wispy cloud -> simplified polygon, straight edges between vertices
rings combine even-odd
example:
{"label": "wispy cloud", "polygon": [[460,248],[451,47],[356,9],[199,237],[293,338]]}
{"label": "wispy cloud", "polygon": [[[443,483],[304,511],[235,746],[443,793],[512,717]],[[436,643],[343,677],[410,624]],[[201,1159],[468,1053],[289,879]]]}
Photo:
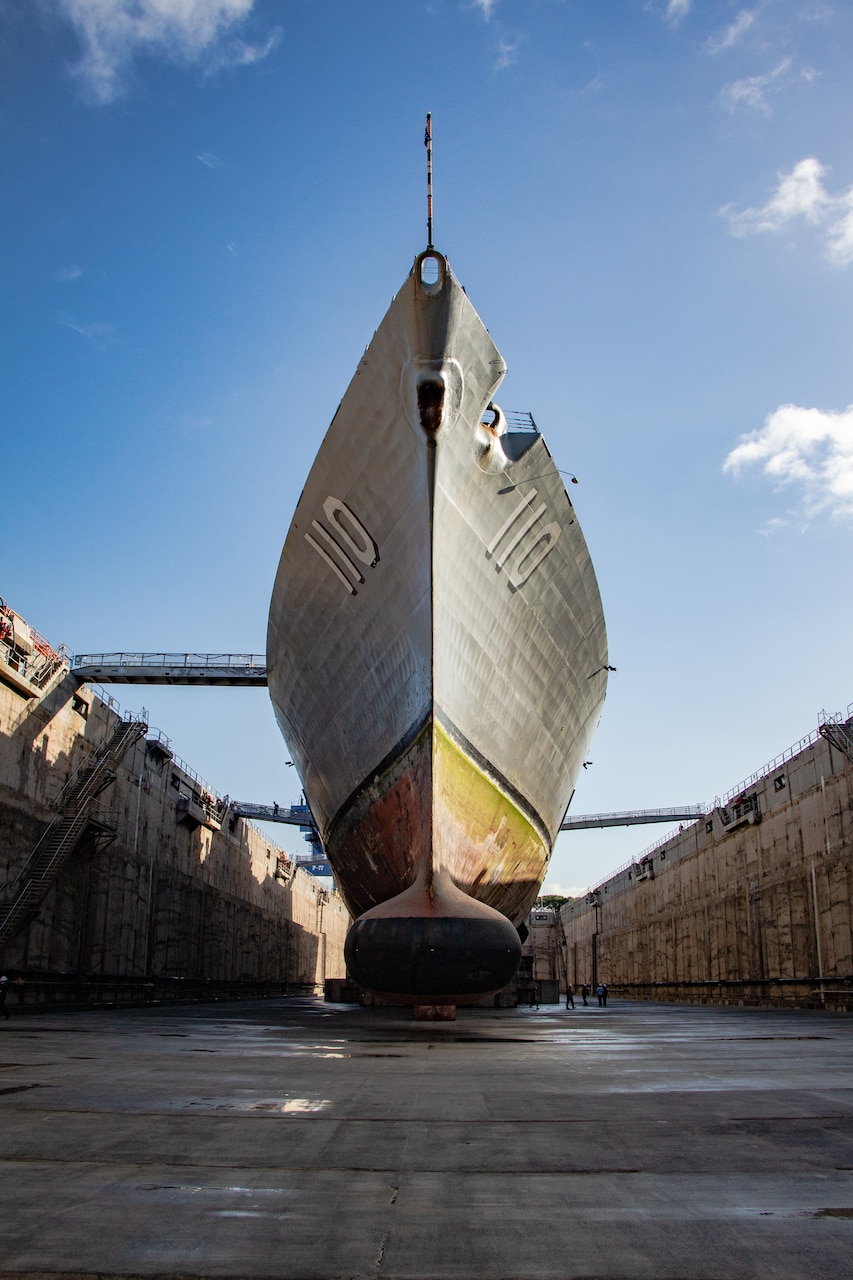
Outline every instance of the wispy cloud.
{"label": "wispy cloud", "polygon": [[56,321],[62,326],[91,341],[102,341],[112,336],[114,329],[112,323],[99,321],[91,322],[81,322],[66,314],[59,314]]}
{"label": "wispy cloud", "polygon": [[[495,57],[494,66],[496,70],[501,70],[513,65],[517,60],[520,47],[523,42],[523,36],[519,35],[512,38],[504,34],[499,27],[496,33],[496,37],[491,47]],[[485,22],[490,23],[497,11],[497,0],[467,0],[465,7],[480,14]]]}
{"label": "wispy cloud", "polygon": [[52,0],[57,9],[72,25],[81,41],[83,52],[75,70],[90,97],[97,103],[110,103],[123,92],[133,61],[140,52],[155,52],[170,60],[193,63],[207,57],[215,59],[217,65],[246,65],[266,55],[278,40],[275,32],[262,45],[253,46],[237,40],[228,49],[224,37],[238,24],[245,20],[252,11],[254,0]]}
{"label": "wispy cloud", "polygon": [[[723,470],[736,476],[748,468],[757,467],[780,488],[794,485],[801,493],[803,514],[808,518],[825,512],[838,519],[853,520],[853,404],[841,413],[785,404],[769,416],[762,428],[744,437],[725,459]],[[775,517],[762,531],[768,534],[788,522]]]}
{"label": "wispy cloud", "polygon": [[743,10],[738,15],[733,22],[717,35],[709,38],[707,45],[708,50],[713,54],[717,54],[733,47],[750,28],[756,19],[757,11]]}
{"label": "wispy cloud", "polygon": [[282,29],[277,27],[270,34],[263,43],[251,45],[239,40],[233,41],[232,54],[230,60],[233,65],[248,66],[265,59],[272,50],[279,44],[282,37]]}
{"label": "wispy cloud", "polygon": [[589,98],[599,94],[604,90],[606,83],[605,75],[597,74],[593,78],[576,90],[570,91],[573,97],[579,99]]}
{"label": "wispy cloud", "polygon": [[201,152],[196,154],[196,159],[204,166],[212,169],[216,169],[222,167],[222,161],[214,154],[210,152]]}
{"label": "wispy cloud", "polygon": [[677,25],[687,16],[691,9],[692,5],[692,0],[668,0],[666,15],[667,20]]}
{"label": "wispy cloud", "polygon": [[250,66],[265,59],[278,45],[282,38],[282,29],[276,26],[265,40],[257,44],[250,44],[237,38],[220,42],[211,55],[207,69],[208,74],[214,74],[227,67]]}
{"label": "wispy cloud", "polygon": [[768,101],[768,93],[779,87],[777,82],[789,71],[793,60],[789,57],[785,57],[770,71],[761,75],[745,78],[725,85],[720,92],[720,99],[724,106],[732,113],[740,106],[747,106],[768,117],[772,114]]}
{"label": "wispy cloud", "polygon": [[74,265],[62,269],[56,272],[55,276],[56,280],[62,283],[72,283],[81,278],[84,273],[81,267]]}
{"label": "wispy cloud", "polygon": [[503,39],[499,41],[496,46],[496,60],[495,65],[498,70],[506,68],[513,65],[517,61],[520,46],[522,42],[521,37],[517,37],[514,39]]}
{"label": "wispy cloud", "polygon": [[736,212],[730,204],[719,211],[729,222],[731,232],[737,236],[779,232],[800,221],[814,228],[823,242],[824,255],[833,265],[843,268],[853,262],[853,186],[835,196],[826,189],[823,180],[829,170],[814,157],[807,157],[794,166],[790,173],[780,173],[777,189],[763,206]]}

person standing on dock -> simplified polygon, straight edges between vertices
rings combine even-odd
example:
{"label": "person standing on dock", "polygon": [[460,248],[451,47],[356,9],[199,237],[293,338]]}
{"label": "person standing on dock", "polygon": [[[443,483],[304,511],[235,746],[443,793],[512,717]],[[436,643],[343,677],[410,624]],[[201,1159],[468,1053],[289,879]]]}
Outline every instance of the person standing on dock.
{"label": "person standing on dock", "polygon": [[567,983],[566,994],[566,1008],[574,1009],[575,1008],[573,992],[573,987],[571,983]]}

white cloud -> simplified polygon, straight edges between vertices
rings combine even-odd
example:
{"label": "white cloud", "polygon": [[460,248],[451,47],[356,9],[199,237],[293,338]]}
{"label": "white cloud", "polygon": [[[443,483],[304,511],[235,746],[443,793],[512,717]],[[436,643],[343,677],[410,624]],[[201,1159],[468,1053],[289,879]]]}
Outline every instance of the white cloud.
{"label": "white cloud", "polygon": [[[763,428],[744,437],[724,461],[724,471],[737,476],[745,469],[757,466],[780,487],[796,485],[802,493],[803,511],[807,517],[826,512],[837,518],[853,519],[853,404],[841,413],[787,404],[781,406],[768,417]],[[787,522],[776,519],[764,531],[770,532]]]}
{"label": "white cloud", "polygon": [[201,152],[196,154],[196,158],[203,166],[213,169],[218,168],[222,166],[222,162],[215,154],[208,152]]}
{"label": "white cloud", "polygon": [[841,214],[827,229],[826,257],[834,264],[845,267],[853,261],[853,187],[832,202],[834,211]]}
{"label": "white cloud", "polygon": [[275,28],[264,42],[258,45],[250,45],[237,39],[234,43],[232,55],[229,60],[232,65],[239,65],[248,66],[264,59],[280,42],[282,33],[280,28]]}
{"label": "white cloud", "polygon": [[770,116],[771,112],[767,99],[767,91],[790,69],[792,60],[787,56],[772,70],[762,75],[746,78],[725,85],[720,92],[720,99],[732,114],[742,104],[759,111],[763,115]]}
{"label": "white cloud", "polygon": [[733,47],[753,24],[757,16],[756,11],[742,10],[734,21],[720,34],[709,39],[707,43],[708,50],[712,53],[716,54]]}
{"label": "white cloud", "polygon": [[692,0],[668,0],[666,15],[667,19],[675,24],[680,23],[687,15],[690,12]]}
{"label": "white cloud", "polygon": [[588,891],[588,886],[564,886],[560,883],[549,881],[546,882],[540,891],[540,896],[563,896],[573,898],[578,898],[586,895]]}
{"label": "white cloud", "polygon": [[99,321],[86,323],[77,321],[68,315],[60,315],[56,318],[58,323],[88,340],[102,340],[111,336],[114,331],[113,324]]}
{"label": "white cloud", "polygon": [[260,44],[252,45],[238,39],[220,43],[213,52],[209,62],[208,71],[214,73],[231,66],[249,66],[263,60],[279,44],[282,37],[281,28],[275,27],[265,41]]}
{"label": "white cloud", "polygon": [[853,262],[853,186],[838,195],[832,195],[826,188],[823,180],[829,170],[814,157],[807,157],[794,166],[790,173],[779,173],[779,185],[764,206],[735,212],[731,205],[724,206],[719,212],[728,219],[732,233],[737,236],[780,231],[799,219],[816,228],[823,238],[825,256],[832,264],[843,268]]}
{"label": "white cloud", "polygon": [[56,278],[59,282],[66,283],[72,283],[80,279],[83,274],[83,269],[77,265],[64,268],[60,270],[56,273]]}
{"label": "white cloud", "polygon": [[124,89],[126,76],[135,57],[142,52],[157,53],[171,60],[193,62],[217,53],[219,65],[252,62],[268,53],[278,38],[275,32],[263,46],[254,47],[238,41],[226,57],[220,44],[226,33],[250,14],[255,0],[53,0],[57,7],[75,29],[83,45],[83,54],[75,69],[93,100],[102,104],[114,100]]}
{"label": "white cloud", "polygon": [[575,90],[571,91],[572,95],[576,98],[581,99],[595,96],[603,91],[607,82],[603,75],[598,74],[584,85]]}
{"label": "white cloud", "polygon": [[791,520],[783,517],[772,517],[765,522],[757,531],[761,536],[770,537],[782,529],[789,527]]}
{"label": "white cloud", "polygon": [[519,48],[521,43],[521,38],[517,37],[513,40],[500,40],[496,47],[496,62],[495,64],[497,69],[504,69],[512,65],[517,61]]}
{"label": "white cloud", "polygon": [[472,0],[473,7],[481,12],[486,21],[490,20],[496,5],[497,0]]}

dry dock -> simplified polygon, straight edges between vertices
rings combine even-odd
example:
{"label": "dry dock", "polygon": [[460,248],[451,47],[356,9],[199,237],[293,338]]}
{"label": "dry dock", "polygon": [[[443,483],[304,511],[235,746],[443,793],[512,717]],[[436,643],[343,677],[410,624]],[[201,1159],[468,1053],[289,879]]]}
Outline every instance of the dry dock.
{"label": "dry dock", "polygon": [[305,999],[65,1015],[37,1013],[0,1023],[0,1274],[5,1277],[155,1276],[378,1280],[532,1280],[541,1277],[725,1280],[850,1276],[853,1244],[853,1015],[810,1011],[619,1003],[604,1009],[462,1010],[457,1024],[415,1024],[402,1009],[352,1009]]}
{"label": "dry dock", "polygon": [[561,911],[568,977],[574,984],[607,981],[621,995],[639,999],[816,1006],[853,1011],[853,703],[844,714],[822,718],[819,728],[733,789],[701,819],[664,838]]}

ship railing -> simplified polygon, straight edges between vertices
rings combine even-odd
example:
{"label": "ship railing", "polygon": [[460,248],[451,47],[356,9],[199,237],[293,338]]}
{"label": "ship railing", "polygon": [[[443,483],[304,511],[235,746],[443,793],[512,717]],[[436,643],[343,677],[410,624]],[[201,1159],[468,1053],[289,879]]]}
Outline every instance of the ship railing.
{"label": "ship railing", "polygon": [[509,430],[516,432],[529,432],[539,434],[539,430],[531,412],[527,411],[509,410],[503,411]]}

